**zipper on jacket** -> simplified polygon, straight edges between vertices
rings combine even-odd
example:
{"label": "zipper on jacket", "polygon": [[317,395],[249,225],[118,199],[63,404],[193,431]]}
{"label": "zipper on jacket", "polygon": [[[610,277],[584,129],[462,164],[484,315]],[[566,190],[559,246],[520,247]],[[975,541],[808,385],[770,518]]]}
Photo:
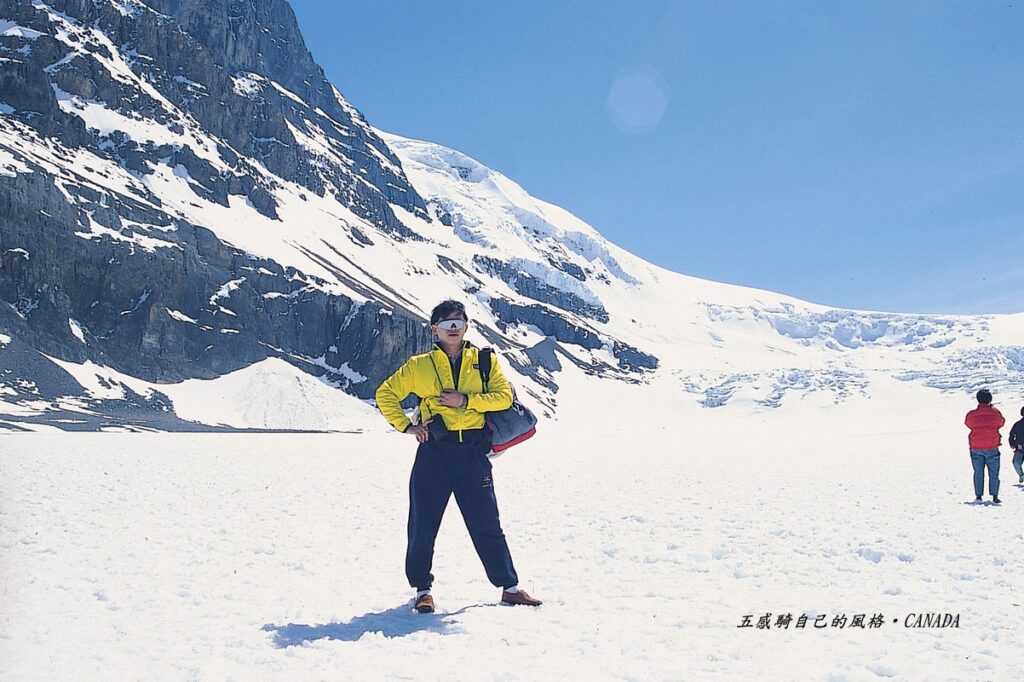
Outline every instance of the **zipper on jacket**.
{"label": "zipper on jacket", "polygon": [[[440,350],[447,360],[454,386],[453,390],[458,391],[459,379],[467,359],[467,355],[466,350],[473,347],[471,343],[464,340],[460,349],[460,363],[458,375],[455,373],[453,363],[451,359],[438,342],[434,343],[429,354],[430,360],[442,391],[445,390],[444,383],[439,374],[438,367],[433,355],[433,350]],[[457,429],[458,433],[458,443],[464,442],[463,435],[463,429]],[[472,359],[470,359],[470,366],[472,369]]]}

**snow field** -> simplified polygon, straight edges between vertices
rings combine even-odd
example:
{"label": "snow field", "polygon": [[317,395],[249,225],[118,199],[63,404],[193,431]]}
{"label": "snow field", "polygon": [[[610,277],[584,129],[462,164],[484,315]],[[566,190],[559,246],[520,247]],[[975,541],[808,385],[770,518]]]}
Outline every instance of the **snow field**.
{"label": "snow field", "polygon": [[[438,615],[409,613],[403,567],[408,476],[416,443],[411,437],[378,429],[359,434],[40,434],[5,437],[0,446],[0,569],[5,592],[0,615],[0,676],[4,679],[436,679],[730,679],[757,674],[764,680],[1001,679],[1024,660],[1015,638],[1023,620],[1013,581],[1024,557],[1019,516],[1024,499],[1004,448],[1002,507],[966,505],[973,498],[960,400],[894,381],[837,407],[812,395],[780,409],[665,409],[612,382],[597,382],[589,407],[570,385],[557,422],[544,422],[537,438],[494,460],[494,478],[505,530],[523,587],[546,602],[540,609],[498,607],[498,590],[487,583],[453,498],[438,536],[434,566]],[[879,629],[738,629],[744,614],[834,615],[883,613],[887,622]],[[906,629],[905,616],[917,612],[959,612],[959,629]]]}

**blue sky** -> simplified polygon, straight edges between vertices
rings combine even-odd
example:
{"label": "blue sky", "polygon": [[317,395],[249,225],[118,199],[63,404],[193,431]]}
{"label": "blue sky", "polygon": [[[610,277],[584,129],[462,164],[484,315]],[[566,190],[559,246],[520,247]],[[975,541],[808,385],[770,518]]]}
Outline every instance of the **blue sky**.
{"label": "blue sky", "polygon": [[898,311],[965,313],[1024,312],[1024,2],[642,2],[446,2],[332,3],[292,0],[308,45],[330,78],[373,124],[386,130],[455,147],[513,178],[533,194],[574,212],[619,245],[659,265],[690,275],[779,291],[829,305]]}

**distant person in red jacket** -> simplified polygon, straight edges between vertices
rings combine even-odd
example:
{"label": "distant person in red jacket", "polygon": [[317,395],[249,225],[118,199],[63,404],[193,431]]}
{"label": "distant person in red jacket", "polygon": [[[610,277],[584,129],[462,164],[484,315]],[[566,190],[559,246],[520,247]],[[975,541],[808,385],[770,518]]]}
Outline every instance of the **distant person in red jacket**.
{"label": "distant person in red jacket", "polygon": [[1001,501],[998,496],[999,480],[999,464],[1001,437],[999,430],[1005,423],[1004,417],[992,404],[992,395],[988,389],[980,389],[977,394],[978,407],[966,414],[965,425],[970,429],[969,438],[970,455],[973,467],[976,502],[981,502],[984,489],[984,472],[987,467],[989,475],[989,491],[993,498],[993,503],[1000,504]]}

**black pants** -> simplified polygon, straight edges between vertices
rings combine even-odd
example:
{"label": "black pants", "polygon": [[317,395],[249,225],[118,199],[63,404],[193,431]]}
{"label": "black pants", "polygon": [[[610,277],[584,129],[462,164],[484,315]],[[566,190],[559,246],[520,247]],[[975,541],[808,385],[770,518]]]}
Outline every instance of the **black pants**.
{"label": "black pants", "polygon": [[408,522],[408,542],[405,568],[410,585],[417,589],[430,589],[434,578],[431,569],[435,541],[448,500],[453,492],[477,553],[492,584],[499,587],[508,587],[518,584],[518,579],[500,523],[492,476],[492,465],[486,454],[490,447],[488,432],[481,430],[463,432],[463,442],[458,442],[458,433],[452,433],[450,438],[439,441],[429,440],[419,445],[410,478],[410,502]]}

